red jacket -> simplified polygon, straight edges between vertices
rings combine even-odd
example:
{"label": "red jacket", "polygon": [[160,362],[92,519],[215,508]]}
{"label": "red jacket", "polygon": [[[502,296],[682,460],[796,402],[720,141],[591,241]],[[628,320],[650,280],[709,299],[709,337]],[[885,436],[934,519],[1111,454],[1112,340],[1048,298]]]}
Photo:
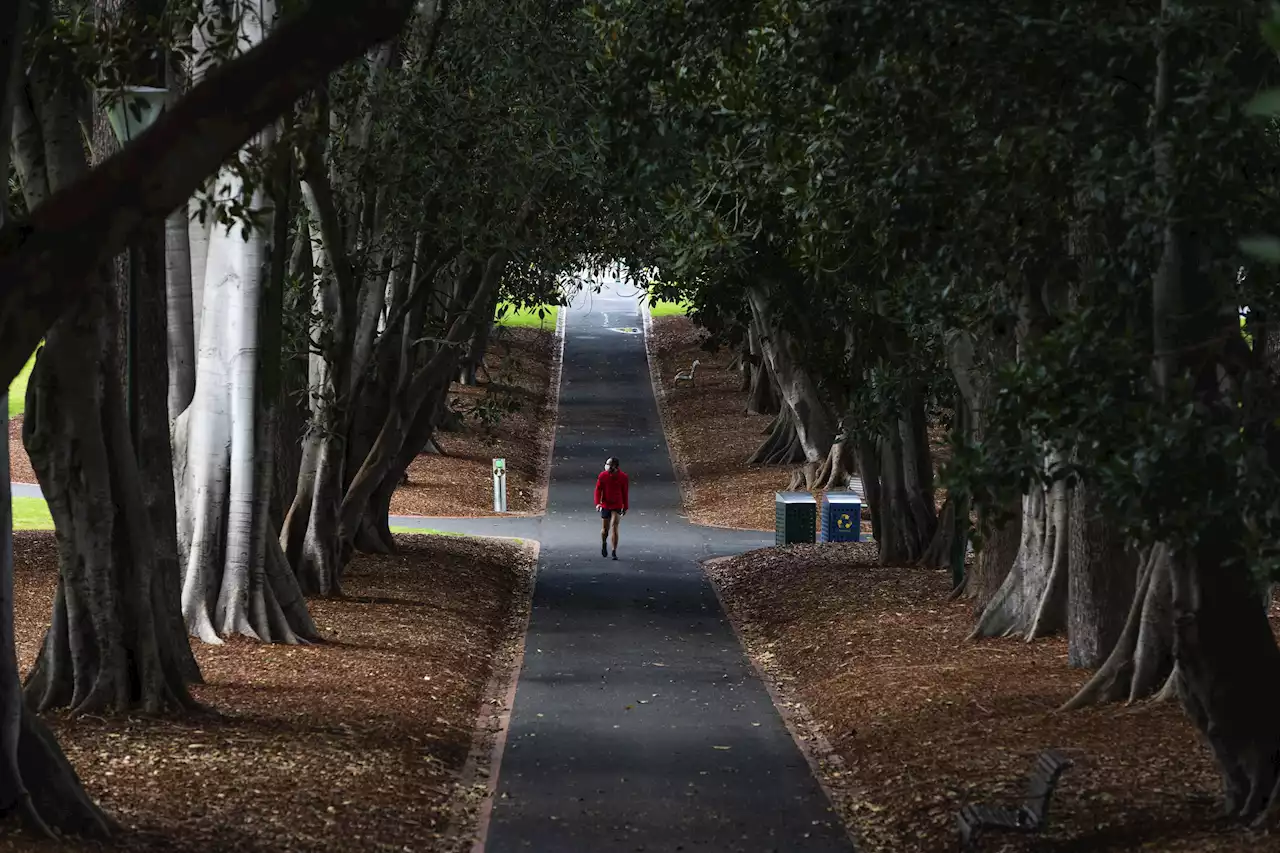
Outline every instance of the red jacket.
{"label": "red jacket", "polygon": [[620,471],[612,472],[603,470],[598,477],[594,494],[595,504],[609,510],[629,510],[629,483],[627,474]]}

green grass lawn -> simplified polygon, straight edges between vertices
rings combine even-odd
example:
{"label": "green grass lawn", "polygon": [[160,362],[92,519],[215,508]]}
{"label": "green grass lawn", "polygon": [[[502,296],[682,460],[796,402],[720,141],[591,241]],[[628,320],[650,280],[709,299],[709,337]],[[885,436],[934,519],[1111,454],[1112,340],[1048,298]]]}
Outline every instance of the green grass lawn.
{"label": "green grass lawn", "polygon": [[13,515],[13,530],[54,530],[54,524],[46,503],[42,498],[30,497],[14,497],[12,501]]}
{"label": "green grass lawn", "polygon": [[653,318],[669,316],[682,316],[688,313],[689,304],[682,302],[672,302],[660,300],[655,300],[650,303],[650,313]]}
{"label": "green grass lawn", "polygon": [[25,366],[12,383],[9,388],[8,414],[11,418],[17,415],[21,415],[24,411],[26,391],[29,378],[34,362],[34,352]]}
{"label": "green grass lawn", "polygon": [[463,536],[461,533],[411,527],[395,526],[390,526],[390,531],[394,534],[425,535],[452,536]]}
{"label": "green grass lawn", "polygon": [[[500,326],[554,330],[557,326],[559,307],[555,305],[521,309],[517,309],[509,303],[500,303],[495,315]],[[539,315],[539,310],[543,312]]]}

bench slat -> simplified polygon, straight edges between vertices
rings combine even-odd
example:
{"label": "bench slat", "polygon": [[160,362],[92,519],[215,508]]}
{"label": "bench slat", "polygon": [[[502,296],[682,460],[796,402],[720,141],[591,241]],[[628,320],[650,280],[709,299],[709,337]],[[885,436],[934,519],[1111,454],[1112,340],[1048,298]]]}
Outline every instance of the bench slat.
{"label": "bench slat", "polygon": [[1036,756],[1023,797],[1023,805],[1017,808],[982,804],[965,804],[957,816],[962,844],[967,848],[974,847],[981,832],[987,828],[1030,833],[1042,831],[1047,822],[1051,798],[1062,775],[1074,763],[1056,750],[1047,750]]}

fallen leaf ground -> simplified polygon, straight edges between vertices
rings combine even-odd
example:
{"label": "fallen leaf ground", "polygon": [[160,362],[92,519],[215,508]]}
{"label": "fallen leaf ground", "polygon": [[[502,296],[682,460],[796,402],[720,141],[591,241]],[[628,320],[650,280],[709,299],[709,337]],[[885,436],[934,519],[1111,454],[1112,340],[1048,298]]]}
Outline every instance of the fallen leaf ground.
{"label": "fallen leaf ground", "polygon": [[803,734],[821,757],[820,734],[834,752],[820,761],[823,776],[865,851],[940,851],[957,849],[954,815],[965,801],[1001,803],[1017,796],[1034,754],[1056,746],[1077,762],[1060,783],[1046,835],[1039,839],[987,837],[983,851],[1212,851],[1238,853],[1280,850],[1280,835],[1254,833],[1216,822],[1219,787],[1210,756],[1175,703],[1101,707],[1059,715],[1054,711],[1084,683],[1088,673],[1068,668],[1065,639],[966,641],[975,618],[969,603],[948,601],[949,584],[946,572],[876,566],[874,546],[862,544],[802,545],[756,551],[707,566],[750,654],[800,721]]}
{"label": "fallen leaf ground", "polygon": [[[471,793],[459,790],[458,775],[466,760],[495,657],[505,660],[527,604],[535,556],[519,543],[454,537],[400,536],[401,555],[356,557],[349,571],[344,600],[312,600],[310,610],[328,642],[304,647],[268,646],[246,641],[194,648],[206,682],[192,692],[215,713],[186,720],[69,718],[45,716],[90,793],[127,829],[117,848],[133,851],[438,851],[457,848],[446,832],[451,814]],[[19,660],[24,672],[31,664],[48,623],[56,577],[56,553],[51,533],[16,534],[15,618]],[[96,850],[87,844],[37,842],[23,836],[0,835],[0,850]]]}
{"label": "fallen leaf ground", "polygon": [[[684,316],[654,317],[647,345],[659,371],[660,397],[667,437],[682,484],[686,512],[693,523],[761,530],[774,529],[774,492],[786,488],[791,472],[790,467],[747,465],[745,461],[762,441],[773,419],[768,416],[746,414],[740,374],[727,368],[733,354],[727,351],[711,353],[700,348],[706,334]],[[696,358],[700,363],[695,374],[695,385],[672,382],[676,373],[688,369]]]}
{"label": "fallen leaf ground", "polygon": [[447,516],[493,516],[492,458],[506,458],[508,514],[540,514],[545,508],[550,443],[554,433],[555,413],[554,381],[558,376],[559,340],[552,329],[498,327],[485,358],[488,374],[481,373],[478,387],[453,385],[451,405],[470,409],[487,398],[489,403],[515,402],[520,410],[506,414],[491,428],[469,416],[464,422],[464,432],[438,432],[436,441],[445,455],[421,454],[409,468],[409,483],[400,486],[393,497],[390,512],[399,515]]}
{"label": "fallen leaf ground", "polygon": [[9,421],[8,432],[10,454],[11,482],[34,484],[38,482],[25,451],[21,436],[23,419],[20,414]]}

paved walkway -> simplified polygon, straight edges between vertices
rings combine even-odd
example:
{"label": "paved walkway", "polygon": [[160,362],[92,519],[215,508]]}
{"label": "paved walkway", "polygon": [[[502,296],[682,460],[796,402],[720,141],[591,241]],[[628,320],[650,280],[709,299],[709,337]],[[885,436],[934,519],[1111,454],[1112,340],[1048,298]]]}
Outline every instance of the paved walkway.
{"label": "paved walkway", "polygon": [[[396,517],[391,523],[478,535],[513,536],[541,541],[540,562],[526,646],[485,848],[488,853],[605,853],[611,851],[782,851],[800,853],[853,850],[851,843],[733,634],[697,561],[773,544],[768,534],[693,526],[686,522],[654,399],[635,294],[582,294],[568,312],[558,424],[546,515],[538,518],[455,519]],[[632,509],[624,520],[618,562],[601,558],[591,489],[606,457],[616,455],[631,478]]]}
{"label": "paved walkway", "polygon": [[[696,527],[682,519],[680,497],[654,399],[642,334],[618,330],[641,328],[637,298],[616,293],[582,295],[567,317],[561,396],[547,513],[535,532],[542,545],[532,616],[486,847],[488,853],[520,851],[850,851],[850,842],[729,627],[697,559],[773,544],[768,534]],[[619,562],[599,556],[599,523],[591,498],[595,478],[607,456],[616,454],[630,477],[632,510],[623,521]]]}

